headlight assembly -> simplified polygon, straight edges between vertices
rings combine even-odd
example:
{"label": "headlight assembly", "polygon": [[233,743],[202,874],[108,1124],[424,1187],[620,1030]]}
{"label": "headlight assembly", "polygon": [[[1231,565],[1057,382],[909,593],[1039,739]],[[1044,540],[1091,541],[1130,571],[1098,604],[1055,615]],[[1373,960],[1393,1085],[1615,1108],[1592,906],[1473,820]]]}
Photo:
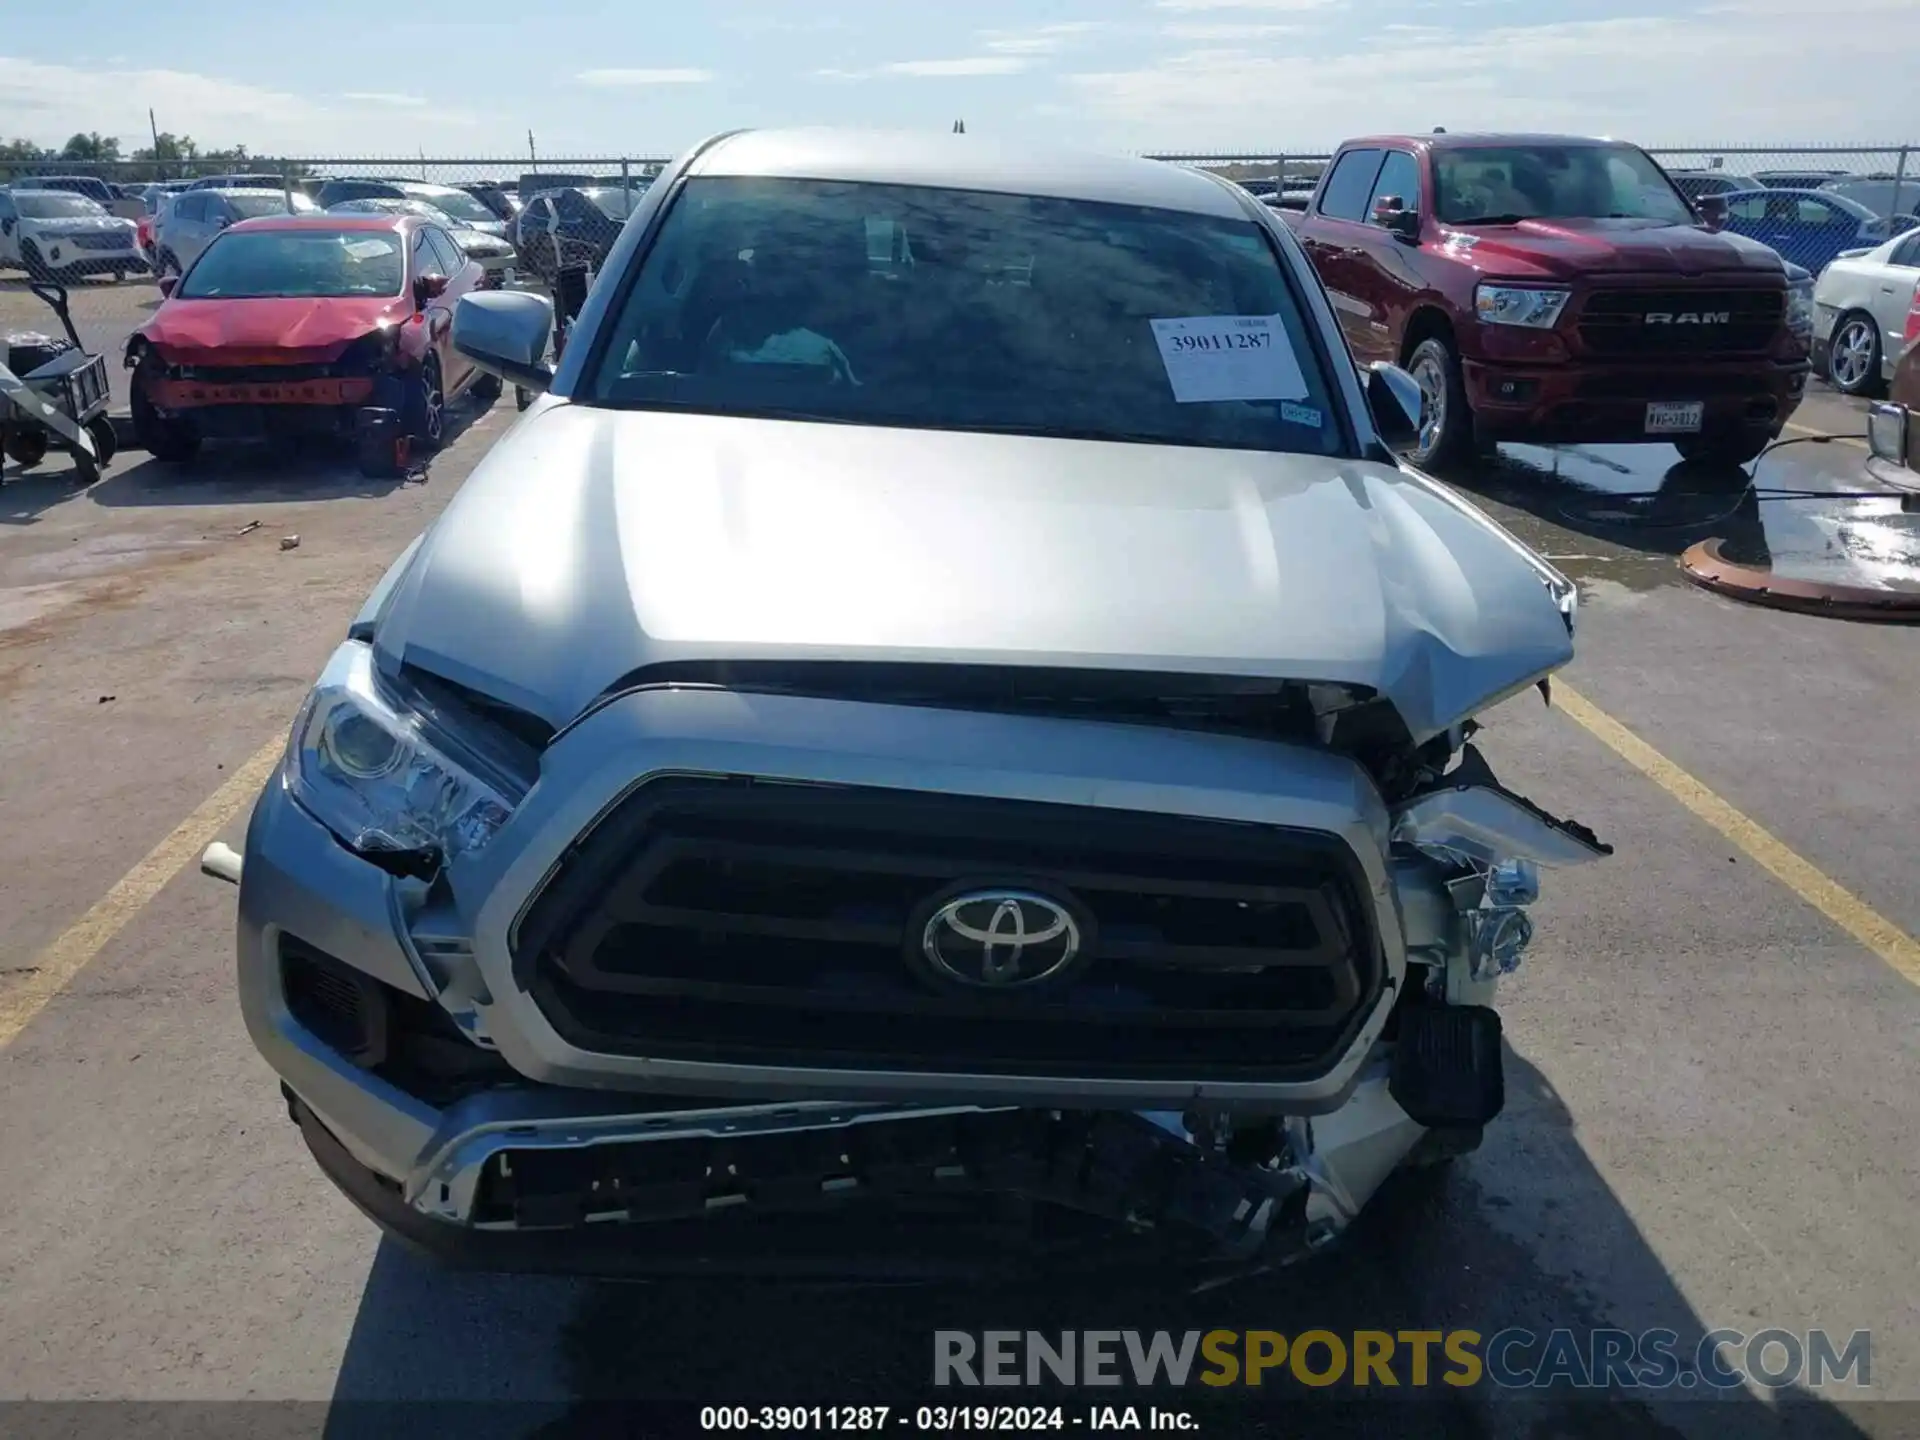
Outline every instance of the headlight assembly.
{"label": "headlight assembly", "polygon": [[287,753],[286,782],[295,800],[351,848],[361,852],[430,854],[445,859],[482,850],[509,817],[524,793],[516,781],[483,761],[456,737],[441,733],[393,692],[375,670],[371,647],[350,641],[337,650],[296,718]]}
{"label": "headlight assembly", "polygon": [[1791,282],[1788,289],[1785,316],[1787,327],[1794,334],[1803,337],[1811,336],[1814,322],[1814,286],[1811,277]]}
{"label": "headlight assembly", "polygon": [[1543,329],[1550,329],[1557,323],[1569,299],[1570,291],[1563,287],[1535,287],[1482,283],[1475,290],[1475,307],[1477,317],[1481,323]]}

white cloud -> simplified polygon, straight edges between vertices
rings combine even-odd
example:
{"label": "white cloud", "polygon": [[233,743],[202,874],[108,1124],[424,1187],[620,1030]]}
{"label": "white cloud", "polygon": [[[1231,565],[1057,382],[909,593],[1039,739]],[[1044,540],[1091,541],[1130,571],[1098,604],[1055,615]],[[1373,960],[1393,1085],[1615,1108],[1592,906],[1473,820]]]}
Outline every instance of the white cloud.
{"label": "white cloud", "polygon": [[[1731,0],[1710,11],[1468,30],[1456,25],[1408,32],[1374,31],[1320,38],[1309,53],[1266,54],[1226,48],[1195,49],[1140,68],[1067,76],[1070,95],[1083,103],[1083,127],[1106,143],[1168,148],[1244,145],[1253,136],[1273,136],[1303,152],[1326,147],[1351,134],[1399,130],[1540,129],[1621,135],[1651,145],[1877,142],[1905,139],[1912,126],[1910,58],[1920,51],[1920,7],[1907,0],[1826,0],[1820,26],[1810,26],[1794,0]],[[1847,74],[1845,86],[1810,84],[1808,76]],[[1160,0],[1165,8],[1194,8],[1214,0]]]}
{"label": "white cloud", "polygon": [[1074,38],[1101,29],[1099,22],[1063,22],[1016,30],[990,30],[981,32],[980,39],[985,49],[996,53],[1032,55],[1051,54],[1060,50]]}
{"label": "white cloud", "polygon": [[588,70],[578,73],[574,78],[578,83],[597,88],[624,88],[707,83],[715,78],[713,71],[695,68],[616,68]]}
{"label": "white cloud", "polygon": [[1241,41],[1272,38],[1282,35],[1300,33],[1304,27],[1283,23],[1187,22],[1170,22],[1160,27],[1159,34],[1169,38],[1202,42],[1213,41]]}
{"label": "white cloud", "polygon": [[416,108],[425,106],[427,102],[424,98],[407,94],[388,92],[343,92],[340,98],[351,101],[404,108]]}
{"label": "white cloud", "polygon": [[1009,75],[1019,73],[1031,67],[1031,60],[1017,55],[985,55],[950,59],[895,62],[881,67],[882,72],[891,75],[922,77],[955,77]]}
{"label": "white cloud", "polygon": [[1336,3],[1336,0],[1154,0],[1157,8],[1182,12],[1228,10],[1247,10],[1300,12],[1325,8]]}
{"label": "white cloud", "polygon": [[309,97],[222,76],[159,68],[135,69],[66,65],[0,55],[0,134],[57,146],[74,132],[94,131],[118,137],[127,152],[149,143],[148,106],[153,108],[161,130],[192,137],[203,149],[245,144],[255,155],[304,155],[319,150],[367,155],[435,148],[437,135],[449,146],[473,124],[473,115],[436,106],[420,106],[404,137],[397,137],[382,105],[362,99]]}

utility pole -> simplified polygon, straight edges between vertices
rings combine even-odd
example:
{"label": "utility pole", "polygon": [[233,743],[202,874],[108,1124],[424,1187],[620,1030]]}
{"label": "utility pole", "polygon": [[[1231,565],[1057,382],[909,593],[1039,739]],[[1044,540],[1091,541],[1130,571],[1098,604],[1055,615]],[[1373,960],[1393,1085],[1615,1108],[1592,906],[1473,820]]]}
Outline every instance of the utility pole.
{"label": "utility pole", "polygon": [[535,147],[535,140],[533,131],[529,129],[527,133],[530,167],[536,171],[538,165]]}
{"label": "utility pole", "polygon": [[966,134],[964,121],[962,118],[954,122],[953,133],[958,134]]}
{"label": "utility pole", "polygon": [[156,179],[166,179],[164,166],[161,161],[159,142],[159,134],[155,117],[154,111],[151,106],[149,110],[150,130],[152,138],[154,157],[156,169],[155,174]]}

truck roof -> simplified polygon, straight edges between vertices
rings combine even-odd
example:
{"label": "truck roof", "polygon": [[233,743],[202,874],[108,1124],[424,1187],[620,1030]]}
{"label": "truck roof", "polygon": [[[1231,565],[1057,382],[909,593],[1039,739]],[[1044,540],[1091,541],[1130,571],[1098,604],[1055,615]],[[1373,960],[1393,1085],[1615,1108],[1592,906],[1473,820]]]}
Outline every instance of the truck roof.
{"label": "truck roof", "polygon": [[1446,132],[1441,133],[1384,135],[1354,138],[1343,142],[1341,149],[1375,146],[1414,146],[1437,150],[1502,146],[1550,145],[1555,146],[1597,146],[1624,142],[1603,137],[1517,132]]}

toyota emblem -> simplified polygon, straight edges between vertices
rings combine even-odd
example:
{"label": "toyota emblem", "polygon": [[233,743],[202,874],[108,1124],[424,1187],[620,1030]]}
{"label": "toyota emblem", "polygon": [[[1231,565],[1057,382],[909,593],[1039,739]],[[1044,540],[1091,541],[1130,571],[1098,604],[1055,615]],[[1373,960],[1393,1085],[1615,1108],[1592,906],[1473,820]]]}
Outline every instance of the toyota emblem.
{"label": "toyota emblem", "polygon": [[1071,967],[1082,953],[1082,929],[1067,906],[1052,898],[1025,890],[982,889],[962,893],[932,910],[921,935],[921,954],[941,977],[969,987],[1003,990],[1034,985],[1058,976]]}

